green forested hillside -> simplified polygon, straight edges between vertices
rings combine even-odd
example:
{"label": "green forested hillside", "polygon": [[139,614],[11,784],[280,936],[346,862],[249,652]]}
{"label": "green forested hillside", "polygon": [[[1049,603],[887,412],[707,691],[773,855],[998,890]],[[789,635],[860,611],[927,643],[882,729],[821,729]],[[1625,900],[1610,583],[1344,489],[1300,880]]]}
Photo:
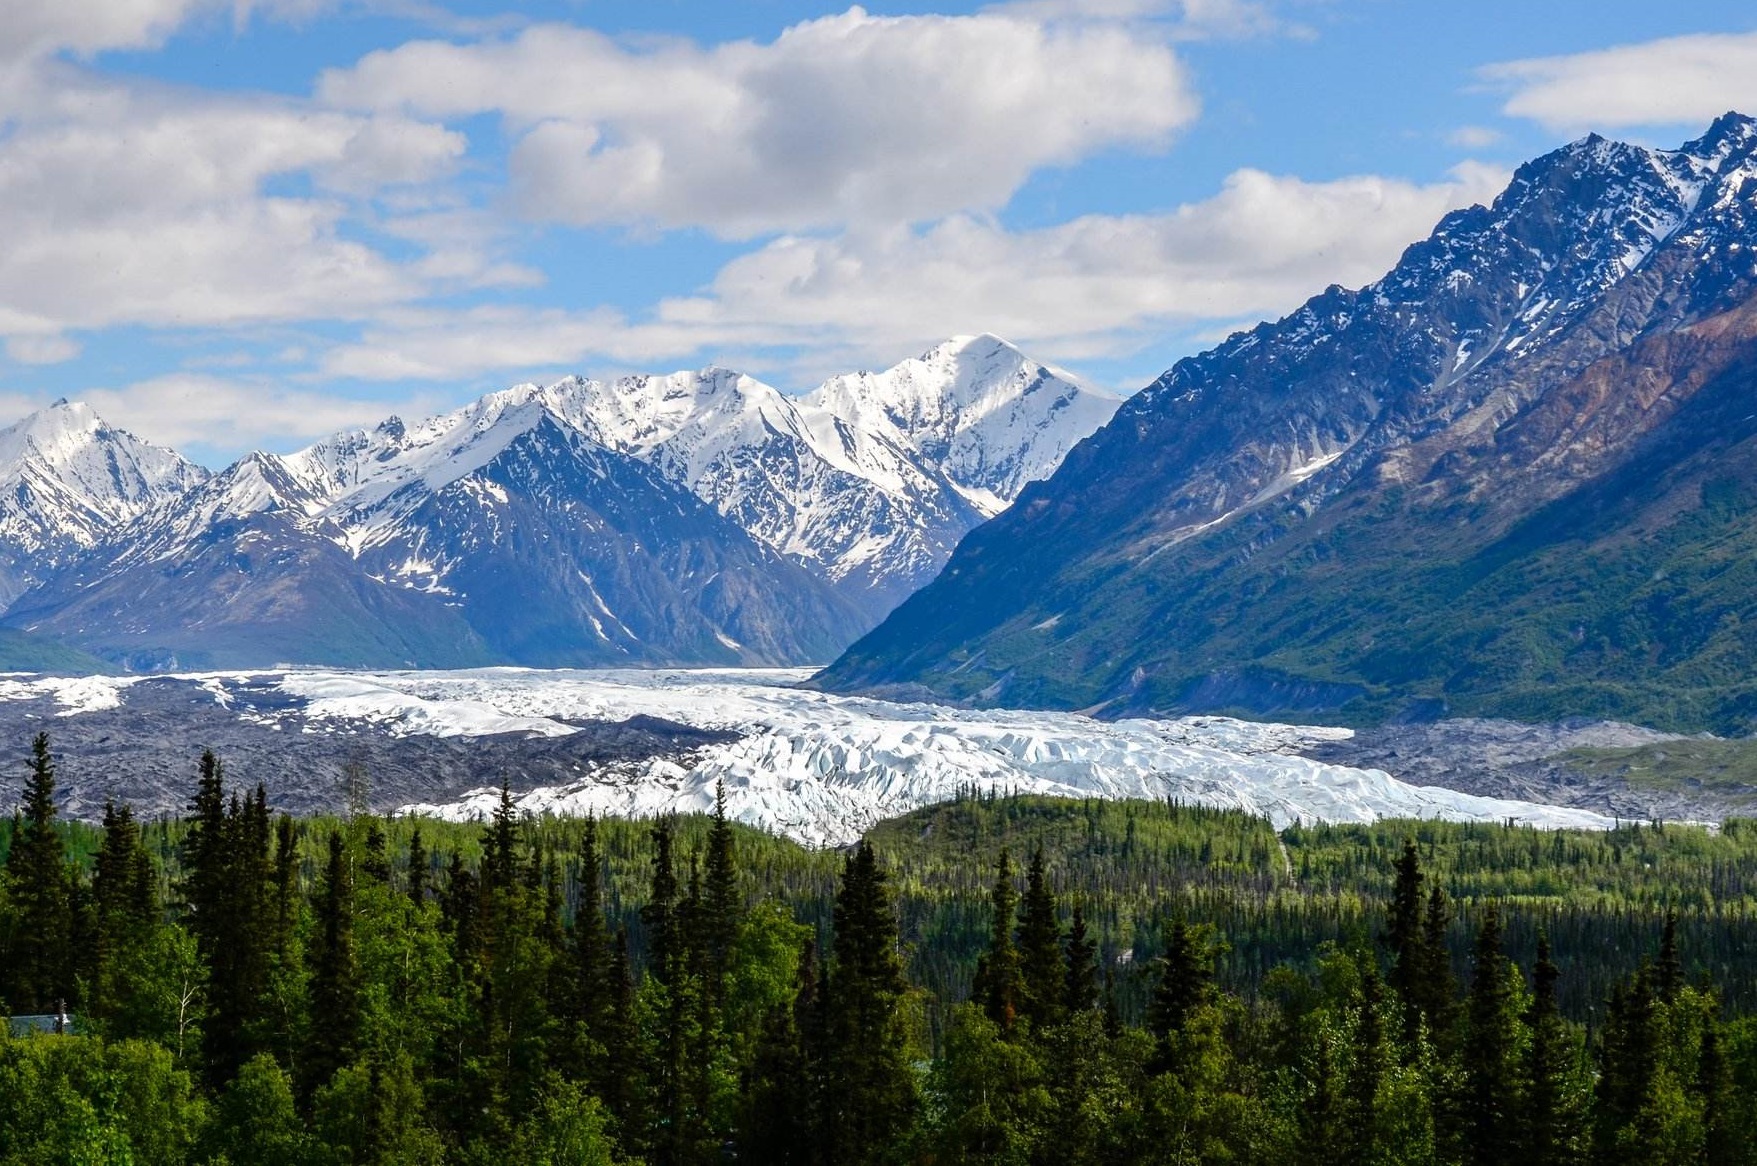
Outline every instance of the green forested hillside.
{"label": "green forested hillside", "polygon": [[185,821],[138,824],[118,809],[100,830],[55,821],[50,758],[41,753],[19,819],[0,826],[0,994],[15,1013],[70,1006],[78,1035],[0,1039],[0,1161],[275,1162],[1476,1162],[1484,1144],[1531,1162],[1750,1162],[1757,1109],[1757,824],[1731,821],[1720,831],[1643,822],[1601,835],[1420,822],[1285,829],[1236,813],[1159,803],[967,798],[880,824],[854,852],[814,851],[710,817],[659,822],[518,820],[508,810],[481,826],[418,820],[276,818],[259,792],[233,789],[210,758]]}

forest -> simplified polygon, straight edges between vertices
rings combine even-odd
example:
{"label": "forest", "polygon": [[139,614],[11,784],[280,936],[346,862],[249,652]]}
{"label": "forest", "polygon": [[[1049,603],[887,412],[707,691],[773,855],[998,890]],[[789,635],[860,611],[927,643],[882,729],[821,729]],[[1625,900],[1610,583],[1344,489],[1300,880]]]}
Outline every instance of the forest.
{"label": "forest", "polygon": [[364,787],[349,790],[349,814],[300,820],[272,812],[270,790],[232,781],[211,752],[193,766],[187,815],[147,822],[112,804],[98,826],[60,818],[51,742],[34,740],[20,810],[0,831],[0,1013],[71,1016],[70,1033],[19,1020],[0,1034],[0,1163],[414,1164],[461,1163],[1419,1163],[1509,1166],[1757,1163],[1757,823],[1630,823],[1598,834],[1418,821],[1284,828],[1242,813],[1168,803],[969,796],[882,823],[851,849],[813,851],[712,814],[647,821],[520,818],[507,791],[490,822],[463,824],[370,814]]}

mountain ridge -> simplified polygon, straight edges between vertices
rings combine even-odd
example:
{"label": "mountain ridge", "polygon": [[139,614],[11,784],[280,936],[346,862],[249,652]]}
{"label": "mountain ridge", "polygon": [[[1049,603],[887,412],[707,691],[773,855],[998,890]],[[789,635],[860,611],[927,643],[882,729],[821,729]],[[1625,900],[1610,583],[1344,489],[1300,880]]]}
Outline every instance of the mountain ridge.
{"label": "mountain ridge", "polygon": [[[142,669],[296,662],[451,667],[485,664],[773,664],[828,660],[937,568],[963,533],[986,516],[930,458],[900,442],[901,431],[870,433],[830,410],[727,369],[691,373],[514,385],[435,417],[344,431],[287,455],[253,451],[216,474],[194,474],[23,581],[4,622]],[[982,337],[985,359],[1006,356],[1013,381],[974,395],[990,402],[1048,386],[1061,404],[1013,401],[1016,419],[994,460],[1037,467],[1058,457],[1113,402],[1031,362],[1006,342]],[[972,378],[957,344],[939,346],[942,376],[968,392]],[[85,406],[55,406],[79,413],[95,431],[108,431]],[[509,450],[521,443],[519,478],[507,478]],[[507,611],[504,596],[523,594],[523,612]],[[527,529],[541,531],[546,550],[528,546]],[[627,499],[600,488],[614,480]]]}
{"label": "mountain ridge", "polygon": [[[1173,367],[1001,516],[966,539],[940,576],[822,675],[823,686],[1129,713],[1223,710],[1269,715],[1304,702],[1303,713],[1359,722],[1448,710],[1528,718],[1580,714],[1733,732],[1757,711],[1739,660],[1757,662],[1757,644],[1739,629],[1698,627],[1716,611],[1737,617],[1751,606],[1730,581],[1748,559],[1734,553],[1713,576],[1707,547],[1739,538],[1735,518],[1757,478],[1736,438],[1737,402],[1751,386],[1753,295],[1757,290],[1757,123],[1733,113],[1675,152],[1584,138],[1521,167],[1495,204],[1450,213],[1382,279],[1356,292],[1332,287],[1280,321],[1259,325]],[[1567,500],[1601,515],[1660,482],[1629,477],[1642,458],[1675,471],[1670,495],[1648,501],[1649,526],[1589,528],[1557,517]],[[1733,452],[1716,462],[1686,455],[1718,442]],[[1648,584],[1670,567],[1676,587],[1660,596]]]}

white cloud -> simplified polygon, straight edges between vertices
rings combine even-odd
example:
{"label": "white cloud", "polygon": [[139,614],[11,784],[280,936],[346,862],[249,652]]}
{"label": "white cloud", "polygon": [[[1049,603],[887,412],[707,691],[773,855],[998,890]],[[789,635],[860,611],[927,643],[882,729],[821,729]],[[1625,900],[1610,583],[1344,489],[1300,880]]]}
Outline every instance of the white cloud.
{"label": "white cloud", "polygon": [[[61,61],[47,60],[1,70],[0,115],[10,122],[0,141],[0,222],[6,223],[6,245],[0,249],[0,330],[14,359],[45,360],[67,352],[66,332],[126,325],[202,327],[273,321],[350,318],[422,295],[431,280],[417,259],[394,261],[344,228],[371,218],[371,197],[390,189],[435,182],[457,164],[467,143],[457,132],[395,114],[363,116],[277,99],[205,94],[142,82],[113,81]],[[271,183],[304,177],[311,183],[304,194],[270,194]],[[468,282],[468,265],[453,262],[452,282]]]}
{"label": "white cloud", "polygon": [[844,14],[794,25],[771,43],[735,42],[706,47],[676,40],[626,45],[587,29],[554,25],[532,27],[512,39],[465,45],[423,41],[371,54],[351,69],[325,74],[319,95],[338,106],[450,118],[499,111],[512,137],[511,177],[519,207],[532,217],[569,223],[705,227],[728,237],[856,224],[922,222],[963,211],[999,208],[1037,169],[1072,164],[1108,148],[1157,149],[1197,114],[1197,103],[1179,61],[1167,45],[1112,24],[1058,24],[1011,15],[874,17],[855,7]]}
{"label": "white cloud", "polygon": [[1484,67],[1479,73],[1490,85],[1510,91],[1502,110],[1509,115],[1531,119],[1551,128],[1568,131],[1591,127],[1605,128],[1707,122],[1730,109],[1757,113],[1757,33],[1687,35],[1575,54],[1521,60]]}
{"label": "white cloud", "polygon": [[219,449],[273,448],[284,452],[346,428],[374,424],[395,411],[418,416],[433,410],[439,402],[422,396],[392,405],[383,401],[352,398],[264,381],[231,379],[200,373],[173,373],[118,388],[97,388],[79,395],[107,420],[151,441],[176,447],[197,443]]}
{"label": "white cloud", "polygon": [[5,341],[6,356],[15,361],[24,364],[43,365],[61,363],[74,358],[81,352],[81,345],[60,334],[26,334],[9,337]]}
{"label": "white cloud", "polygon": [[1069,362],[1128,352],[1145,336],[1165,329],[1280,314],[1331,283],[1359,286],[1380,276],[1449,209],[1489,198],[1506,183],[1505,172],[1467,163],[1448,181],[1425,186],[1369,175],[1316,184],[1253,170],[1237,171],[1214,197],[1158,215],[1090,216],[1043,230],[1011,232],[986,219],[955,215],[930,228],[847,233],[833,238],[784,237],[727,264],[703,294],[663,301],[649,319],[630,320],[615,312],[579,313],[509,309],[404,314],[327,355],[325,372],[366,379],[455,378],[490,371],[577,366],[591,358],[643,365],[739,350],[798,346],[840,360],[884,362],[957,332],[993,331],[1027,345],[1042,358]]}
{"label": "white cloud", "polygon": [[1480,150],[1499,144],[1505,138],[1501,131],[1488,127],[1473,125],[1464,125],[1456,128],[1447,135],[1448,144],[1465,149]]}

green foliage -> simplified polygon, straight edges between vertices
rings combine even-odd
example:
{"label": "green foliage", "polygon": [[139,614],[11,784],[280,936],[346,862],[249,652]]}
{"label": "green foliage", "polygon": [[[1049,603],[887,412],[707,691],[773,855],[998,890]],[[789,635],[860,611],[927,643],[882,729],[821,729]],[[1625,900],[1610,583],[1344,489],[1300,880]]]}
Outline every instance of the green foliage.
{"label": "green foliage", "polygon": [[83,1035],[0,1039],[0,1161],[264,1162],[273,1166],[521,1162],[1106,1163],[1206,1162],[1554,1166],[1634,1162],[1753,1166],[1748,1131],[1757,1119],[1757,1023],[1750,963],[1757,829],[1633,824],[1600,835],[1413,822],[1274,830],[1260,818],[1169,804],[966,798],[882,824],[851,853],[812,851],[711,816],[646,823],[518,819],[509,800],[487,825],[371,819],[271,822],[262,796],[232,798],[208,762],[191,823],[146,823],[113,809],[102,832],[52,825],[70,902],[91,904]]}

